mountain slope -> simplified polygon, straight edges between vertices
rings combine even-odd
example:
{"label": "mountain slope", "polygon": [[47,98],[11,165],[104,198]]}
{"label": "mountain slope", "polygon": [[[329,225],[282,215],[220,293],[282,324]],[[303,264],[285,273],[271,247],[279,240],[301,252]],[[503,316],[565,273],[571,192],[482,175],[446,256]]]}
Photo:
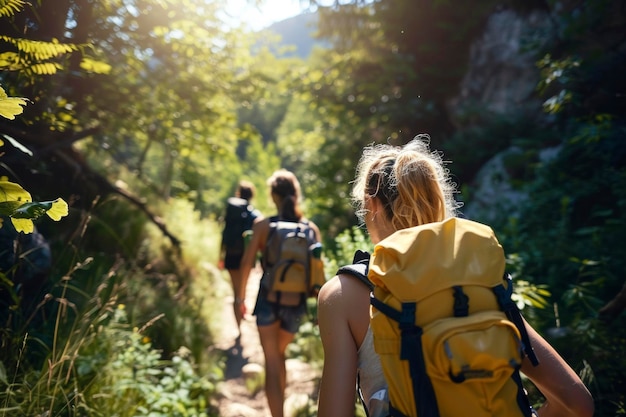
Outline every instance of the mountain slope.
{"label": "mountain slope", "polygon": [[[314,38],[317,28],[318,15],[315,13],[305,13],[274,23],[260,33],[270,32],[279,35],[281,39],[278,45],[268,45],[275,54],[285,57],[291,57],[295,56],[304,59],[308,58],[314,46],[325,47],[324,43]],[[296,48],[287,52],[282,51],[281,49],[288,46]]]}

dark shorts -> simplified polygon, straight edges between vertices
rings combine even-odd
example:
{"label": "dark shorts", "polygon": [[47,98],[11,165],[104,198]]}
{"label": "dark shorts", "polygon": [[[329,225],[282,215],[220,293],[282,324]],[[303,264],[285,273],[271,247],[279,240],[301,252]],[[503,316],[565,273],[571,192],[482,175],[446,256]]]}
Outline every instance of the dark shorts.
{"label": "dark shorts", "polygon": [[240,269],[241,261],[243,256],[243,252],[232,252],[227,250],[225,254],[224,263],[224,268],[228,270],[235,270]]}
{"label": "dark shorts", "polygon": [[279,321],[281,329],[293,334],[297,333],[303,318],[307,311],[305,303],[297,306],[283,306],[270,302],[262,295],[263,291],[261,289],[253,313],[256,317],[257,326],[267,326]]}

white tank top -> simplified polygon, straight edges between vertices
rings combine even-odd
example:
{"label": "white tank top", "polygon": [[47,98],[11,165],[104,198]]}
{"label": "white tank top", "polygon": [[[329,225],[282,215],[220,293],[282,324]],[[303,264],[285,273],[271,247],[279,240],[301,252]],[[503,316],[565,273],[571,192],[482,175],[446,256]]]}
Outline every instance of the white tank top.
{"label": "white tank top", "polygon": [[358,356],[357,371],[359,375],[360,388],[370,417],[384,417],[388,415],[388,396],[387,387],[379,357],[374,350],[373,339],[373,334],[369,325],[366,335],[361,345],[358,350]]}

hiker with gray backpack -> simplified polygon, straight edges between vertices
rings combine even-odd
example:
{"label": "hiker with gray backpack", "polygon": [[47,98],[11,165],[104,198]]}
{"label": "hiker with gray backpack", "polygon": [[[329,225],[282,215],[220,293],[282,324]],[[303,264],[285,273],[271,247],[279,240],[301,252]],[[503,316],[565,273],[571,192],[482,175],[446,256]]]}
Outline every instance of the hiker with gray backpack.
{"label": "hiker with gray backpack", "polygon": [[[355,404],[355,387],[368,416],[450,417],[465,416],[479,417],[592,416],[594,408],[591,395],[579,377],[551,345],[526,322],[511,299],[512,282],[505,270],[504,251],[489,226],[456,216],[455,189],[440,154],[429,149],[429,136],[420,135],[404,146],[372,145],[365,148],[358,165],[352,195],[357,214],[366,227],[374,247],[373,254],[357,251],[352,265],[343,266],[320,290],[318,301],[318,322],[324,350],[324,362],[319,394],[318,413],[320,417],[353,417]],[[545,402],[534,410],[529,403],[521,379],[522,372],[545,397]]]}
{"label": "hiker with gray backpack", "polygon": [[321,255],[321,237],[319,229],[315,223],[305,218],[300,207],[301,193],[299,181],[293,173],[284,169],[279,169],[268,180],[272,200],[276,206],[277,214],[266,218],[254,225],[251,240],[245,251],[241,267],[243,282],[239,297],[245,301],[246,284],[253,264],[258,253],[262,254],[261,262],[263,273],[253,313],[256,317],[256,321],[265,360],[265,391],[272,417],[283,417],[286,382],[285,354],[287,346],[293,339],[307,311],[306,298],[317,296],[318,289],[325,283]]}

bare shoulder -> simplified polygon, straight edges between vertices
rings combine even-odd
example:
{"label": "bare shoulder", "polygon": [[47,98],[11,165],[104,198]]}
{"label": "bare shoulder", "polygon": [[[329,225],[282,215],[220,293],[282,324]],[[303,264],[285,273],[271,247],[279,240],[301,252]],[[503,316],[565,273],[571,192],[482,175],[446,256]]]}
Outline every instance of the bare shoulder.
{"label": "bare shoulder", "polygon": [[340,274],[333,277],[322,286],[318,298],[319,305],[328,304],[334,304],[338,303],[342,306],[346,306],[350,307],[356,305],[362,304],[364,300],[369,303],[369,289],[359,279],[348,274]]}
{"label": "bare shoulder", "polygon": [[345,277],[341,275],[332,278],[323,285],[318,295],[318,314],[320,329],[322,331],[343,326],[348,325],[350,312],[348,307],[352,302],[350,289],[346,287]]}
{"label": "bare shoulder", "polygon": [[327,281],[321,288],[318,295],[318,305],[325,305],[332,302],[335,299],[341,297],[341,287],[338,281],[338,276],[334,276],[334,277]]}
{"label": "bare shoulder", "polygon": [[255,247],[256,249],[260,249],[264,248],[265,244],[264,242],[267,240],[269,234],[270,224],[269,218],[263,218],[257,222],[253,223],[252,230],[253,231],[252,238],[251,246]]}
{"label": "bare shoulder", "polygon": [[265,217],[253,223],[253,231],[258,232],[265,231],[269,230],[270,220],[270,218],[266,217]]}
{"label": "bare shoulder", "polygon": [[324,334],[338,328],[346,327],[357,349],[361,344],[366,334],[369,323],[369,288],[357,278],[348,274],[338,274],[323,285],[318,296],[318,313],[320,329]]}

